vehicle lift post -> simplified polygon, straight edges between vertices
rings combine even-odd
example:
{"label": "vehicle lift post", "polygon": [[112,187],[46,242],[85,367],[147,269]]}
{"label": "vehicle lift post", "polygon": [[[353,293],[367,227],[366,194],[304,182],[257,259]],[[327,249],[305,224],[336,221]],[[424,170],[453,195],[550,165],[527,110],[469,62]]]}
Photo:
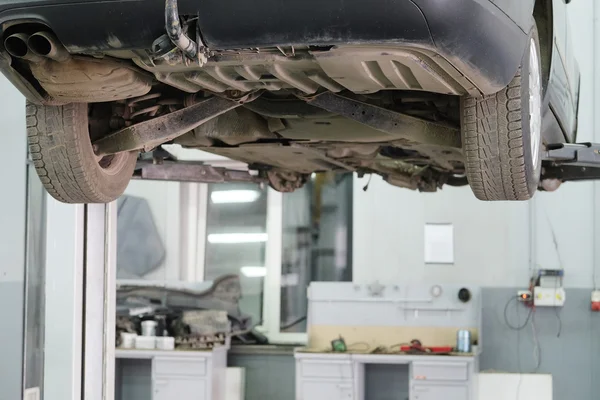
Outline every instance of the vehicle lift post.
{"label": "vehicle lift post", "polygon": [[44,379],[43,393],[44,399],[79,400],[115,400],[115,324],[116,292],[116,249],[117,209],[116,202],[105,204],[73,205],[60,203],[46,194],[46,279]]}

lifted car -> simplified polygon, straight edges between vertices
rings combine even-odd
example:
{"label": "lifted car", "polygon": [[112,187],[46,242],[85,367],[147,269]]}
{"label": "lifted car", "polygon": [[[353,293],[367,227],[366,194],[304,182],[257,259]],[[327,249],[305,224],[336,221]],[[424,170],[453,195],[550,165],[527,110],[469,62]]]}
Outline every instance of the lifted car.
{"label": "lifted car", "polygon": [[[302,186],[312,172],[334,171],[381,175],[390,184],[432,193],[444,185],[468,185],[481,200],[528,200],[537,188],[554,189],[562,179],[560,169],[552,169],[551,184],[540,183],[545,146],[574,143],[576,137],[580,74],[569,45],[565,0],[326,0],[262,0],[247,2],[228,0],[105,1],[91,0],[13,0],[0,3],[0,70],[27,98],[27,129],[32,160],[48,192],[60,201],[72,203],[109,202],[122,194],[134,172],[143,177],[212,182],[238,180],[266,182],[279,191],[291,191]],[[160,147],[164,144],[177,144],[245,162],[252,174],[177,161]]]}

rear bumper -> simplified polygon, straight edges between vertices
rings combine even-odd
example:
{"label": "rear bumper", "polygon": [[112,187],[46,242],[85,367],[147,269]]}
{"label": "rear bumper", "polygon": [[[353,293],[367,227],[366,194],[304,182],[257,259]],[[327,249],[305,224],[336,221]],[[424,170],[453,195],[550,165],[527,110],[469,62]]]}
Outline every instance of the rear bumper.
{"label": "rear bumper", "polygon": [[[521,28],[489,0],[372,0],[368,2],[361,0],[268,0],[250,1],[228,0],[178,0],[181,14],[197,14],[204,41],[211,49],[250,48],[283,45],[333,45],[345,43],[362,44],[396,43],[433,50],[452,64],[484,94],[496,92],[508,84],[517,71],[526,45],[527,34]],[[19,2],[0,5],[0,24],[5,30],[12,22],[27,20],[41,22],[49,26],[72,52],[141,48],[150,48],[152,41],[164,33],[164,2],[152,0],[77,0],[20,0]],[[6,66],[0,66],[7,75]]]}

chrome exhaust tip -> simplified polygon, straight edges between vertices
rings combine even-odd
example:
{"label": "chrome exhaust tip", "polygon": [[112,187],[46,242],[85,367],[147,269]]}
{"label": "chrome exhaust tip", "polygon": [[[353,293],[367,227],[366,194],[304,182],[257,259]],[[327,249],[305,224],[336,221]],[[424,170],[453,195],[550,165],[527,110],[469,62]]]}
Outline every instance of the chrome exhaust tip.
{"label": "chrome exhaust tip", "polygon": [[28,45],[29,35],[22,33],[17,33],[7,37],[4,42],[5,48],[9,54],[13,57],[35,62],[38,62],[42,60],[42,57],[33,53]]}
{"label": "chrome exhaust tip", "polygon": [[27,41],[27,47],[36,55],[42,57],[46,57],[59,62],[67,61],[70,57],[69,53],[59,40],[57,39],[55,35],[49,32],[37,32],[29,37]]}

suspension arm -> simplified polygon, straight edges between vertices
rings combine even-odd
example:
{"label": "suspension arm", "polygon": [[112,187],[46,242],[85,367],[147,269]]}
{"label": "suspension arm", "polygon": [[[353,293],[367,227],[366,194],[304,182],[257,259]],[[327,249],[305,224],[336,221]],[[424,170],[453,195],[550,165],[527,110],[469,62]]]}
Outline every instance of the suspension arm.
{"label": "suspension arm", "polygon": [[211,119],[242,105],[243,101],[236,101],[214,96],[199,103],[171,113],[127,127],[95,141],[93,145],[96,155],[101,156],[122,152],[139,150],[148,151],[190,131]]}
{"label": "suspension arm", "polygon": [[461,148],[461,142],[460,131],[456,128],[428,121],[346,97],[329,92],[325,92],[312,98],[304,99],[310,104],[350,119],[380,131],[414,143],[433,144],[457,148]]}

